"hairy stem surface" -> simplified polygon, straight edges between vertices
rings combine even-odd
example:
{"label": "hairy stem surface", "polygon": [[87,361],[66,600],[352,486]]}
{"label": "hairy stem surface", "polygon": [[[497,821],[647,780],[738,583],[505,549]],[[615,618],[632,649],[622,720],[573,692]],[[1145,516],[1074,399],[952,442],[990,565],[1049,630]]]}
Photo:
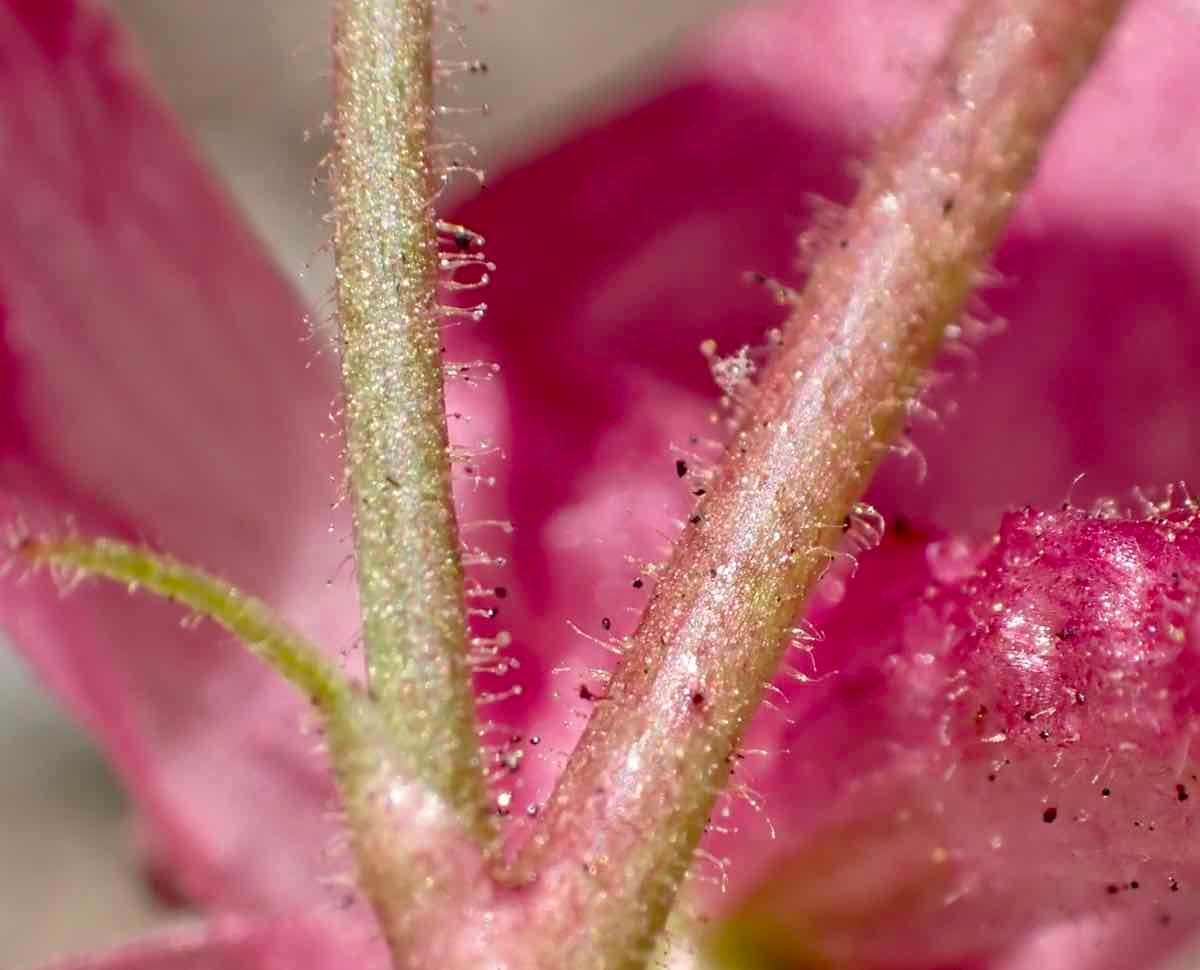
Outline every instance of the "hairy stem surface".
{"label": "hairy stem surface", "polygon": [[638,965],[661,928],[719,791],[727,782],[736,746],[789,642],[789,633],[841,533],[841,525],[897,433],[950,324],[960,312],[974,278],[988,258],[1053,122],[1089,66],[1123,5],[1117,0],[984,0],[973,5],[956,27],[950,48],[866,176],[836,244],[819,261],[786,327],[783,342],[758,386],[757,397],[726,450],[718,476],[677,547],[605,698],[599,702],[530,846],[518,864],[518,876],[538,881],[582,940],[571,966],[614,967]]}
{"label": "hairy stem surface", "polygon": [[338,310],[349,480],[353,501],[356,560],[370,691],[393,726],[396,745],[412,753],[423,778],[481,837],[489,833],[473,700],[465,657],[466,626],[458,532],[451,492],[437,297],[437,242],[434,211],[435,177],[430,157],[432,129],[432,0],[337,0],[335,36],[336,129],[333,189]]}

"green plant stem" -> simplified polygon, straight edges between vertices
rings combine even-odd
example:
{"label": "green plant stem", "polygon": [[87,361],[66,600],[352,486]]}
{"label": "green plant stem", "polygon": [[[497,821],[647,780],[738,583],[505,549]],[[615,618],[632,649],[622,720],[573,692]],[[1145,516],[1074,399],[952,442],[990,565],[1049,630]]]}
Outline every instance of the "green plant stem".
{"label": "green plant stem", "polygon": [[[307,696],[321,716],[326,741],[349,823],[360,883],[374,907],[397,968],[432,966],[443,960],[460,925],[447,918],[447,910],[482,926],[486,909],[495,902],[483,855],[449,804],[416,778],[411,752],[398,749],[380,711],[316,649],[261,602],[220,579],[165,556],[115,540],[27,538],[14,544],[13,553],[26,561],[53,569],[66,576],[102,577],[164,597],[220,625]],[[479,967],[482,956],[470,943],[461,947],[463,958],[449,967]]]}
{"label": "green plant stem", "polygon": [[440,342],[434,172],[429,153],[433,126],[431,29],[433,0],[338,0],[335,9],[336,128],[333,188],[339,336],[345,404],[346,457],[353,502],[355,552],[370,693],[393,726],[394,742],[412,754],[422,777],[483,839],[490,835],[473,700],[465,654],[466,626],[459,538],[451,490]]}
{"label": "green plant stem", "polygon": [[785,328],[783,343],[758,385],[755,400],[728,447],[714,484],[679,543],[604,699],[600,700],[516,872],[551,896],[574,944],[563,966],[620,967],[640,965],[663,924],[719,792],[729,780],[735,748],[788,644],[790,630],[840,538],[840,526],[899,429],[944,337],[995,244],[1053,122],[1093,60],[1122,5],[1118,0],[985,0],[973,4],[956,27],[951,46],[904,121],[869,169],[837,241],[819,261]]}
{"label": "green plant stem", "polygon": [[70,576],[77,573],[87,577],[103,577],[126,585],[132,593],[141,589],[175,602],[216,623],[240,640],[248,649],[305,694],[323,716],[338,718],[354,703],[355,691],[319,650],[277,617],[266,604],[237,590],[232,584],[162,555],[113,539],[25,539],[14,544],[14,554],[36,565],[44,565]]}

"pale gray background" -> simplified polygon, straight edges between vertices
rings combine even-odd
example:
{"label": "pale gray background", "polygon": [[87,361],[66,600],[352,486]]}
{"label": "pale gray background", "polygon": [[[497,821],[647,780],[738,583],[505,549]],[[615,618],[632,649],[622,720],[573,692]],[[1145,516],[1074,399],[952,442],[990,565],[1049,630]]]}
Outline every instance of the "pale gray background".
{"label": "pale gray background", "polygon": [[[150,71],[290,273],[298,276],[312,263],[301,284],[317,299],[329,280],[326,260],[317,252],[326,236],[324,199],[311,186],[326,145],[321,119],[328,110],[327,48],[329,0],[115,0],[139,39]],[[116,940],[182,915],[163,912],[143,889],[130,864],[123,824],[126,805],[88,741],[34,688],[13,655],[0,648],[0,970],[6,970]],[[519,155],[568,127],[579,114],[600,108],[656,70],[662,51],[684,28],[734,0],[493,0],[484,11],[464,0],[461,7],[473,55],[488,60],[488,79],[472,83],[467,94],[490,105],[490,117],[472,128],[477,143],[488,160]]]}

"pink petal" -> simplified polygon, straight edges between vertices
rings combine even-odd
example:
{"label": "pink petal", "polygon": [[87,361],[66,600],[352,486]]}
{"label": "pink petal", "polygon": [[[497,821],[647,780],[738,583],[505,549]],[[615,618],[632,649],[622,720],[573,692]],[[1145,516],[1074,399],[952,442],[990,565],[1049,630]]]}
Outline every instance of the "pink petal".
{"label": "pink petal", "polygon": [[346,929],[335,921],[313,917],[263,921],[229,917],[201,926],[168,930],[108,952],[87,955],[51,964],[46,970],[299,970],[342,970],[351,966],[364,970],[383,969],[389,965],[384,946],[378,941]]}
{"label": "pink petal", "polygon": [[[62,527],[69,517],[82,531],[139,537],[228,576],[276,604],[293,621],[334,647],[349,643],[354,608],[346,576],[326,592],[344,552],[329,530],[336,450],[320,440],[332,394],[327,369],[306,337],[303,307],[195,160],[170,119],[144,87],[125,42],[98,4],[68,1],[7,3],[0,11],[0,163],[7,185],[0,198],[0,367],[4,375],[0,438],[0,507],[7,522],[20,515],[30,527]],[[324,894],[315,876],[347,869],[348,861],[328,854],[338,826],[328,817],[331,791],[323,761],[300,731],[305,709],[289,688],[225,638],[210,631],[183,632],[175,608],[111,588],[87,587],[64,599],[45,578],[4,586],[0,619],[50,686],[99,738],[149,820],[157,865],[170,872],[183,892],[212,902],[257,905]]]}

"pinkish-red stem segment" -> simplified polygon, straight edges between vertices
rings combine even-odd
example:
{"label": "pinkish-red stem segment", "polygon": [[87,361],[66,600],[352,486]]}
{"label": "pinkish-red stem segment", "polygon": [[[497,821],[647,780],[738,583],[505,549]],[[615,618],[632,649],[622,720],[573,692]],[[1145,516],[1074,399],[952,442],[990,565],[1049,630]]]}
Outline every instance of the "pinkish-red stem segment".
{"label": "pinkish-red stem segment", "polygon": [[755,399],[729,444],[716,479],[688,526],[610,685],[577,748],[515,873],[555,901],[548,919],[563,922],[551,937],[576,940],[559,965],[603,968],[640,965],[664,922],[719,792],[729,779],[732,754],[789,642],[789,632],[840,539],[841,525],[898,432],[946,333],[993,248],[1057,116],[1084,75],[1123,5],[1119,0],[980,0],[959,20],[949,49],[910,112],[868,171],[839,236],[817,264],[786,325],[782,344],[759,384]]}

